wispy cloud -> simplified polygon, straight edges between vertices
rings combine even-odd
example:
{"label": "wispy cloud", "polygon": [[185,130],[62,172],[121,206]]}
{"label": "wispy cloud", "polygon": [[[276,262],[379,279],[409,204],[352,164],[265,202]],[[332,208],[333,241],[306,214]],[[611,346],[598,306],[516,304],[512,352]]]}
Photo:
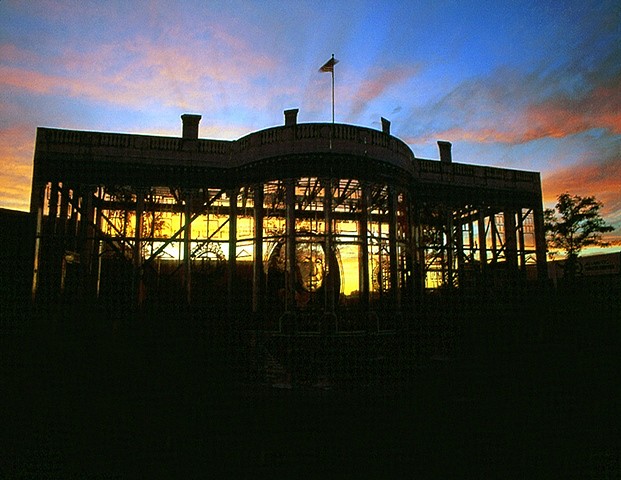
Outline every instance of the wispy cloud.
{"label": "wispy cloud", "polygon": [[585,41],[576,56],[553,66],[543,64],[529,72],[503,67],[496,68],[490,75],[465,79],[437,101],[413,110],[409,121],[412,141],[427,141],[432,138],[449,137],[455,141],[475,141],[485,143],[497,143],[520,144],[543,138],[562,138],[593,129],[603,129],[612,135],[621,135],[621,65],[618,61],[621,56],[621,44],[617,41],[609,49],[601,48],[591,51],[594,41]]}
{"label": "wispy cloud", "polygon": [[519,139],[523,142],[545,137],[564,137],[592,129],[599,128],[607,130],[613,134],[621,134],[621,76],[619,76],[616,86],[600,86],[589,92],[582,98],[577,98],[564,95],[553,98],[539,104],[530,106],[526,109],[524,129]]}
{"label": "wispy cloud", "polygon": [[369,76],[360,82],[356,89],[349,89],[345,94],[350,104],[349,112],[347,116],[351,119],[356,118],[365,110],[370,103],[377,99],[382,97],[385,93],[393,87],[407,81],[416,75],[419,71],[419,67],[413,66],[399,66],[392,68],[376,68],[370,72]]}
{"label": "wispy cloud", "polygon": [[60,53],[50,65],[50,58],[20,49],[10,44],[0,45],[0,51],[8,53],[0,67],[0,85],[37,94],[63,95],[137,108],[155,102],[159,104],[184,108],[197,104],[214,106],[222,103],[222,92],[252,101],[265,96],[252,96],[254,82],[276,67],[275,60],[256,51],[252,45],[242,39],[230,35],[218,25],[208,29],[204,37],[196,36],[186,37],[183,43],[166,38],[162,40],[145,36],[122,40],[117,44],[100,44],[85,50],[68,49]]}
{"label": "wispy cloud", "polygon": [[504,95],[495,88],[485,84],[476,85],[464,85],[431,108],[437,112],[418,135],[413,136],[411,140],[424,141],[434,138],[449,138],[455,141],[474,141],[482,143],[497,143],[520,144],[543,138],[562,138],[593,129],[603,129],[614,135],[621,135],[621,74],[617,84],[612,86],[597,86],[580,97],[573,97],[563,93],[538,102],[528,103],[530,99],[523,96],[511,100],[507,91]]}
{"label": "wispy cloud", "polygon": [[[7,205],[18,197],[27,206],[35,126],[41,124],[64,128],[85,128],[179,135],[179,114],[187,111],[202,113],[201,136],[230,139],[281,122],[283,108],[300,108],[300,121],[328,120],[330,108],[329,76],[316,71],[333,51],[341,61],[337,75],[337,120],[366,125],[370,116],[391,115],[394,132],[411,144],[434,145],[437,139],[449,140],[473,155],[459,160],[543,171],[546,200],[565,190],[601,195],[609,215],[621,213],[617,185],[621,126],[621,46],[618,29],[621,11],[612,0],[594,6],[574,1],[563,7],[538,6],[528,17],[520,16],[530,8],[504,5],[492,8],[429,4],[378,5],[349,1],[324,6],[309,1],[217,2],[168,0],[87,2],[42,0],[35,2],[0,2],[0,160],[5,168],[0,177],[0,204]],[[463,40],[470,31],[487,32]],[[536,25],[523,22],[524,18],[536,19]]]}

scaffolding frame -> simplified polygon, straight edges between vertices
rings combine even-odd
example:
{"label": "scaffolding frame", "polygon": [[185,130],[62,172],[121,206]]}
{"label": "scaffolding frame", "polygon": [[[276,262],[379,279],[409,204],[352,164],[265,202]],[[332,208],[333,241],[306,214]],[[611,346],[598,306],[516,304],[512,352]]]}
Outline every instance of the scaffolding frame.
{"label": "scaffolding frame", "polygon": [[327,146],[325,124],[295,124],[257,132],[234,142],[38,129],[31,207],[37,221],[32,289],[33,300],[53,302],[62,298],[100,301],[117,296],[119,308],[139,309],[161,300],[189,306],[218,304],[218,313],[243,324],[249,320],[277,334],[294,333],[397,331],[404,328],[403,315],[415,316],[420,298],[429,290],[471,288],[524,281],[545,276],[545,243],[539,174],[419,159],[403,143],[386,133],[345,125],[335,125]]}

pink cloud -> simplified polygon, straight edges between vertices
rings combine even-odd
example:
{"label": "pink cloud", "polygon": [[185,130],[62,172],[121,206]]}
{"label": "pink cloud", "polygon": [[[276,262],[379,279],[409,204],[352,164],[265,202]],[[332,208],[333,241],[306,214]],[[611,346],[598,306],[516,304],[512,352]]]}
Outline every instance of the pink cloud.
{"label": "pink cloud", "polygon": [[51,76],[46,75],[38,72],[17,67],[11,67],[0,65],[0,84],[10,87],[14,87],[23,90],[38,94],[50,93],[54,88]]}
{"label": "pink cloud", "polygon": [[349,114],[350,119],[356,117],[366,108],[369,103],[385,94],[390,88],[403,82],[414,76],[420,69],[415,66],[398,66],[398,67],[383,69],[377,69],[371,72],[368,79],[363,80],[355,90],[350,90],[346,95],[352,103]]}
{"label": "pink cloud", "polygon": [[[251,102],[264,99],[266,95],[254,96],[253,81],[276,67],[275,60],[253,51],[249,45],[219,33],[215,42],[199,39],[189,40],[182,46],[163,43],[144,38],[134,40],[123,45],[102,45],[86,52],[66,51],[53,65],[53,71],[42,69],[49,61],[31,54],[28,60],[29,67],[10,65],[0,65],[0,85],[19,89],[36,94],[58,94],[127,106],[139,107],[154,101],[164,105],[185,108],[198,104],[215,105],[222,102],[218,98],[224,90]],[[27,53],[4,44],[3,49],[9,52],[17,63],[28,57]]]}
{"label": "pink cloud", "polygon": [[535,104],[509,111],[507,106],[500,103],[483,104],[481,108],[488,110],[489,114],[483,119],[470,118],[463,122],[464,126],[459,126],[430,133],[415,141],[427,141],[431,138],[449,138],[455,141],[462,141],[482,143],[497,143],[520,144],[544,138],[563,138],[593,129],[604,129],[614,135],[621,134],[621,77],[618,85],[613,87],[601,86],[589,92],[582,98],[576,98],[560,95]]}
{"label": "pink cloud", "polygon": [[621,134],[621,83],[613,87],[601,86],[591,91],[583,98],[577,99],[566,96],[554,98],[536,105],[532,105],[527,108],[524,121],[526,127],[523,136],[524,142],[545,137],[560,138],[595,128],[603,128],[614,134]]}
{"label": "pink cloud", "polygon": [[11,160],[17,158],[22,159],[31,157],[32,152],[35,140],[34,136],[34,132],[29,124],[13,124],[12,126],[0,130],[0,156],[4,165]]}
{"label": "pink cloud", "polygon": [[[579,61],[566,63],[553,70],[542,69],[527,73],[506,68],[498,68],[490,76],[465,80],[435,103],[413,111],[410,120],[420,133],[412,136],[421,137],[418,141],[451,136],[454,141],[472,141],[486,143],[522,144],[543,138],[563,138],[594,129],[602,129],[613,135],[621,134],[621,72],[618,68],[618,56],[612,52],[598,57],[585,66],[582,56]],[[427,118],[427,125],[420,125],[420,118]]]}
{"label": "pink cloud", "polygon": [[20,48],[13,44],[8,43],[0,44],[0,58],[3,63],[32,63],[38,61],[40,57],[34,53]]}

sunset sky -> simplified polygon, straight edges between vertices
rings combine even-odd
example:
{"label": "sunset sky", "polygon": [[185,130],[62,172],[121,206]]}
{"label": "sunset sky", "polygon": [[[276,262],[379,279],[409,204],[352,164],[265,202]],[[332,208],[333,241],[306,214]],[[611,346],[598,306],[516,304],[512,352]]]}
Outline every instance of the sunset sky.
{"label": "sunset sky", "polygon": [[28,210],[36,126],[181,136],[181,113],[202,113],[200,137],[232,140],[256,130],[283,124],[283,109],[300,108],[298,122],[331,121],[330,76],[317,70],[333,53],[340,62],[336,67],[336,121],[380,129],[380,116],[392,121],[391,133],[407,142],[419,158],[438,158],[437,139],[453,142],[453,161],[535,171],[542,173],[545,206],[552,207],[559,192],[595,196],[606,204],[602,215],[618,229],[606,238],[621,245],[621,3],[617,1],[386,1],[180,1],[86,1],[0,0],[0,208]]}

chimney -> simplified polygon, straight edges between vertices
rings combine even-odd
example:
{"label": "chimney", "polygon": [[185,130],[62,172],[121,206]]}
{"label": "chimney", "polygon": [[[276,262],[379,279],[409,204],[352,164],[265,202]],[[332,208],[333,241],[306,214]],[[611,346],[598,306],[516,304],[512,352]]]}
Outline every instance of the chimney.
{"label": "chimney", "polygon": [[293,126],[297,124],[297,115],[299,111],[299,109],[290,109],[284,111],[285,121],[285,126]]}
{"label": "chimney", "polygon": [[439,148],[440,156],[440,161],[443,163],[452,163],[452,155],[451,150],[452,144],[447,141],[438,141],[437,143]]}
{"label": "chimney", "polygon": [[381,117],[382,130],[384,134],[390,135],[390,128],[391,122],[385,118],[383,117]]}
{"label": "chimney", "polygon": [[191,114],[182,114],[181,117],[183,123],[182,138],[185,139],[198,139],[198,135],[199,123],[201,119],[201,115]]}

